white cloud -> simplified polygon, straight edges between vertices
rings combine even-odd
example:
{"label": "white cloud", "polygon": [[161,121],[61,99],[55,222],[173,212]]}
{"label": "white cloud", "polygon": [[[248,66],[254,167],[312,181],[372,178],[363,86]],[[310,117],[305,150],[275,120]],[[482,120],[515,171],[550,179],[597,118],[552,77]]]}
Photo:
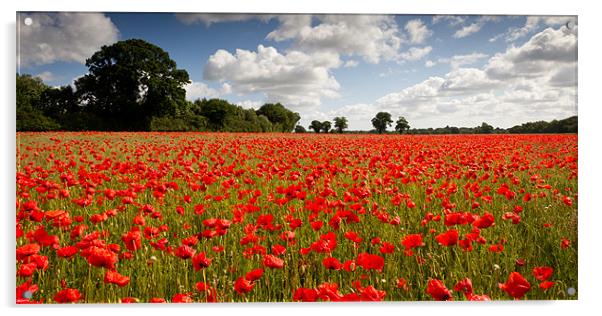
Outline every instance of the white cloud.
{"label": "white cloud", "polygon": [[45,71],[41,73],[35,75],[35,77],[39,77],[41,79],[45,82],[47,82],[54,81],[56,78],[52,72],[48,71]]}
{"label": "white cloud", "polygon": [[414,19],[407,22],[405,26],[405,30],[409,33],[411,43],[419,44],[423,43],[426,39],[431,36],[433,32],[429,30],[425,24],[419,19]]}
{"label": "white cloud", "polygon": [[483,24],[476,23],[472,23],[471,25],[465,26],[459,30],[454,33],[453,37],[456,38],[463,38],[468,36],[479,31],[482,28]]}
{"label": "white cloud", "polygon": [[118,40],[119,32],[117,28],[108,17],[101,13],[80,13],[63,12],[59,13],[42,13],[20,14],[19,19],[31,18],[33,23],[29,25],[19,22],[19,43],[18,60],[22,66],[48,64],[59,61],[84,63],[86,59],[92,56],[101,46],[112,44]]}
{"label": "white cloud", "polygon": [[452,69],[456,69],[462,66],[471,65],[484,58],[488,57],[488,55],[480,53],[474,52],[470,54],[460,55],[455,55],[450,58],[442,58],[438,59],[438,63],[449,63]]}
{"label": "white cloud", "polygon": [[[478,53],[454,56],[458,67],[443,76],[431,77],[410,87],[383,96],[370,103],[348,105],[325,113],[331,116],[348,116],[350,129],[371,129],[370,120],[378,111],[388,111],[395,117],[402,115],[409,119],[411,127],[434,127],[450,125],[474,127],[485,121],[495,126],[509,127],[529,121],[560,119],[577,114],[577,83],[576,79],[577,65],[576,27],[571,31],[562,26],[555,29],[549,28],[534,35],[523,45],[510,47],[504,52],[491,57],[483,68],[465,68],[459,67],[487,57]],[[453,57],[444,62],[452,63]]]}
{"label": "white cloud", "polygon": [[412,47],[405,52],[401,53],[398,60],[399,62],[408,61],[416,61],[421,59],[427,55],[432,51],[432,47],[431,46],[427,46],[425,47]]}
{"label": "white cloud", "polygon": [[497,22],[501,19],[496,16],[481,16],[469,25],[464,26],[460,29],[456,31],[453,35],[454,38],[463,38],[473,34],[479,32],[484,25],[488,22]]}
{"label": "white cloud", "polygon": [[275,16],[271,15],[245,14],[217,13],[176,13],[176,18],[181,22],[185,24],[191,24],[202,23],[208,26],[215,23],[236,22],[248,21],[255,19],[266,22]]}
{"label": "white cloud", "polygon": [[425,67],[430,68],[436,65],[436,62],[435,62],[431,60],[427,60],[425,63]]}
{"label": "white cloud", "polygon": [[396,58],[400,47],[404,41],[404,36],[400,32],[393,16],[363,15],[318,15],[314,17],[316,23],[312,26],[312,17],[308,15],[286,15],[278,17],[280,24],[278,28],[267,35],[267,39],[276,41],[293,40],[292,49],[310,53],[321,51],[325,51],[341,55],[358,56],[371,63],[377,63],[383,60],[392,60]]}
{"label": "white cloud", "polygon": [[528,41],[520,47],[512,46],[503,53],[499,53],[493,56],[489,61],[486,70],[490,77],[501,79],[505,78],[526,77],[537,77],[547,74],[551,70],[556,69],[562,63],[576,64],[577,59],[577,34],[563,27],[556,29],[548,28],[535,35]]}
{"label": "white cloud", "polygon": [[204,83],[200,82],[192,82],[184,86],[184,88],[186,91],[186,99],[192,101],[198,99],[207,98],[207,99],[219,97],[220,93],[215,89],[211,88]]}
{"label": "white cloud", "polygon": [[239,49],[233,54],[224,50],[219,50],[210,57],[205,66],[203,75],[205,80],[224,82],[229,84],[233,93],[246,94],[259,92],[265,94],[268,102],[281,102],[296,109],[320,105],[322,98],[334,98],[339,97],[339,84],[329,71],[342,65],[338,55],[327,52],[318,52],[310,55],[299,51],[292,51],[282,54],[272,47],[265,47],[259,44],[257,52]]}
{"label": "white cloud", "polygon": [[344,67],[348,68],[352,68],[357,66],[359,64],[358,61],[354,60],[349,60],[345,62]]}
{"label": "white cloud", "polygon": [[434,15],[432,19],[432,24],[436,24],[443,21],[447,21],[449,25],[453,26],[457,26],[462,24],[466,21],[466,17],[453,15]]}
{"label": "white cloud", "polygon": [[568,24],[570,28],[576,24],[576,18],[573,16],[530,16],[526,18],[525,26],[518,28],[511,28],[506,32],[505,36],[506,42],[512,42],[523,37],[528,35],[537,30],[542,24],[545,26],[555,26],[566,25]]}
{"label": "white cloud", "polygon": [[251,108],[256,110],[260,108],[264,103],[260,101],[247,100],[243,100],[245,101],[234,102],[238,105],[246,109],[251,109]]}

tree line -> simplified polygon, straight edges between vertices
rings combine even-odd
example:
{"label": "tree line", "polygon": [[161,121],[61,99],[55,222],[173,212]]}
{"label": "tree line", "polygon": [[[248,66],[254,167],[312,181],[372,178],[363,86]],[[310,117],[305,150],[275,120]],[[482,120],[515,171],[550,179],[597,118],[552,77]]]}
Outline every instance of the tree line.
{"label": "tree line", "polygon": [[257,110],[244,108],[220,99],[201,99],[191,102],[185,99],[186,93],[183,86],[190,82],[188,74],[185,70],[179,69],[167,53],[159,47],[139,39],[133,39],[119,42],[109,46],[104,46],[85,62],[89,72],[75,81],[74,86],[50,87],[39,78],[26,74],[17,74],[16,83],[16,97],[17,131],[84,130],[115,131],[209,131],[232,132],[292,132],[300,118],[299,114],[291,111],[279,103],[266,103]]}
{"label": "tree line", "polygon": [[[317,120],[312,121],[308,128],[315,133],[326,133],[333,132],[342,133],[346,132],[351,133],[376,133],[380,134],[384,133],[429,134],[504,134],[508,133],[515,134],[544,133],[578,133],[578,119],[576,115],[562,120],[553,120],[549,122],[543,121],[529,122],[506,129],[495,127],[485,122],[478,126],[474,127],[461,127],[447,126],[440,128],[416,128],[410,129],[409,123],[405,117],[401,116],[394,122],[390,113],[386,112],[379,112],[371,120],[374,129],[369,131],[345,131],[348,127],[348,120],[344,117],[334,117],[334,124],[335,129],[331,130],[332,125],[330,121],[325,121],[321,122]],[[302,126],[298,124],[295,128],[295,132],[299,133],[303,133],[308,131]],[[395,123],[394,131],[389,132],[387,129],[393,125]]]}

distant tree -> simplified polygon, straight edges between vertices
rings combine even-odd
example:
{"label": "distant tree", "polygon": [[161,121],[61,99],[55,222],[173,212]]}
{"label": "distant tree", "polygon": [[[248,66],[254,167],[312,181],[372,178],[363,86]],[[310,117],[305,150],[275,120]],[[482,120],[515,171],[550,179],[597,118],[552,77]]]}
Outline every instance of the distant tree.
{"label": "distant tree", "polygon": [[391,114],[387,112],[378,112],[375,117],[371,120],[372,124],[378,133],[381,134],[386,131],[386,130],[389,125],[390,127],[393,122],[391,118]]}
{"label": "distant tree", "polygon": [[231,115],[235,112],[235,106],[231,104],[225,100],[219,99],[212,99],[208,100],[201,101],[202,103],[199,114],[207,118],[210,129],[216,131],[224,131],[224,127],[227,117]]}
{"label": "distant tree", "polygon": [[278,132],[292,132],[300,118],[299,114],[291,111],[285,108],[282,104],[278,103],[273,104],[269,103],[268,104],[264,104],[261,108],[257,110],[257,114],[266,116],[273,124],[273,131]]}
{"label": "distant tree", "polygon": [[45,131],[59,129],[60,125],[54,120],[45,115],[40,106],[40,101],[43,95],[50,87],[44,84],[40,78],[29,75],[21,75],[17,74],[16,79],[16,131]]}
{"label": "distant tree", "polygon": [[295,128],[295,133],[306,133],[307,131],[303,126],[299,125],[298,124]]}
{"label": "distant tree", "polygon": [[483,122],[481,126],[477,128],[478,132],[479,133],[484,134],[488,134],[492,133],[494,129],[493,126],[490,125],[485,122]]}
{"label": "distant tree", "polygon": [[347,128],[348,128],[348,122],[346,118],[347,117],[335,117],[334,120],[334,126],[336,129],[338,133],[343,133],[343,130]]}
{"label": "distant tree", "polygon": [[411,127],[410,126],[408,122],[404,117],[400,116],[396,122],[395,130],[401,134],[406,130],[407,130]]}
{"label": "distant tree", "polygon": [[320,133],[320,132],[322,129],[322,124],[321,122],[317,120],[314,120],[310,123],[309,128],[310,129],[311,129],[316,133]]}
{"label": "distant tree", "polygon": [[104,46],[85,62],[89,72],[75,82],[77,93],[82,101],[90,111],[97,115],[107,124],[106,129],[119,130],[148,130],[153,117],[178,114],[179,109],[186,104],[184,85],[190,82],[188,74],[185,70],[178,69],[175,61],[170,58],[168,53],[159,47],[140,39],[123,40],[108,46]]}
{"label": "distant tree", "polygon": [[322,127],[322,131],[325,133],[329,133],[329,132],[331,128],[331,126],[332,126],[330,121],[325,121],[321,123]]}

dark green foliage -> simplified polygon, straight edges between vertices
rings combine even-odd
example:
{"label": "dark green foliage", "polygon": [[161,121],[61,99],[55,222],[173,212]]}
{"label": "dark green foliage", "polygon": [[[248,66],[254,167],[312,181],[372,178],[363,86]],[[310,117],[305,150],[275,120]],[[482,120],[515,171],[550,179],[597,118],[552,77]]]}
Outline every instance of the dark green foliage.
{"label": "dark green foliage", "polygon": [[307,131],[303,126],[299,125],[298,124],[295,128],[294,132],[297,133],[306,133]]}
{"label": "dark green foliage", "polygon": [[291,111],[285,108],[282,104],[278,103],[273,104],[269,103],[263,105],[257,112],[258,115],[263,115],[268,118],[273,125],[273,132],[292,132],[297,123],[300,119],[299,114]]}
{"label": "dark green foliage", "polygon": [[184,70],[178,69],[176,63],[159,47],[138,38],[118,42],[109,46],[104,46],[90,58],[86,60],[86,65],[89,69],[89,73],[79,79],[75,83],[80,102],[87,105],[88,111],[94,113],[106,123],[103,129],[110,130],[149,130],[152,118],[156,117],[177,115],[179,110],[185,103],[185,91],[182,87],[189,82],[188,73]]}
{"label": "dark green foliage", "polygon": [[391,118],[391,114],[387,112],[380,112],[371,120],[372,124],[378,133],[382,133],[386,131],[386,130],[389,125],[390,127],[393,122]]}
{"label": "dark green foliage", "polygon": [[331,122],[329,121],[325,121],[321,123],[322,131],[325,133],[329,133],[329,132],[331,128]]}
{"label": "dark green foliage", "polygon": [[408,122],[405,118],[400,116],[396,122],[395,130],[401,134],[406,130],[407,130],[411,127],[410,126]]}
{"label": "dark green foliage", "polygon": [[310,129],[311,129],[316,133],[320,133],[320,132],[322,129],[322,122],[321,122],[317,120],[314,120],[310,123],[309,128]]}
{"label": "dark green foliage", "polygon": [[525,124],[518,125],[508,129],[508,133],[519,133],[523,134],[534,133],[578,133],[578,116],[573,116],[562,120],[554,120],[550,122],[540,121],[524,123]]}
{"label": "dark green foliage", "polygon": [[334,126],[336,129],[338,133],[343,133],[343,130],[347,128],[348,128],[348,122],[346,118],[347,117],[335,117],[334,120]]}

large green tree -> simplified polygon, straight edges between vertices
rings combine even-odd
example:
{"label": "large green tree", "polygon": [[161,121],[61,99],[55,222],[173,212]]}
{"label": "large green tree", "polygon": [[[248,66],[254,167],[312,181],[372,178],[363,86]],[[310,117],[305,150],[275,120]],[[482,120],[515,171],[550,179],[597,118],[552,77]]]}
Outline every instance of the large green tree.
{"label": "large green tree", "polygon": [[395,130],[401,134],[402,133],[410,128],[410,126],[408,122],[405,118],[405,117],[400,116],[396,122]]}
{"label": "large green tree", "polygon": [[29,75],[21,75],[17,74],[16,79],[16,131],[44,131],[58,129],[60,128],[59,124],[54,120],[46,116],[40,107],[40,101],[44,92],[50,89],[40,78]]}
{"label": "large green tree", "polygon": [[262,115],[268,118],[273,125],[273,132],[292,132],[300,119],[300,115],[297,113],[289,110],[279,103],[267,103],[260,107],[257,111],[257,115]]}
{"label": "large green tree", "polygon": [[332,126],[330,121],[324,121],[321,123],[322,131],[325,133],[329,133],[330,130]]}
{"label": "large green tree", "polygon": [[391,118],[391,114],[387,112],[378,112],[375,117],[371,120],[372,124],[378,133],[382,133],[386,131],[386,130],[389,125],[390,127],[393,122]]}
{"label": "large green tree", "polygon": [[334,126],[336,129],[338,133],[342,133],[344,129],[348,128],[348,122],[346,118],[347,117],[335,117],[334,120]]}
{"label": "large green tree", "polygon": [[310,129],[311,129],[316,133],[320,133],[320,132],[322,129],[322,122],[321,122],[317,120],[314,120],[310,123],[309,128]]}
{"label": "large green tree", "polygon": [[153,117],[159,117],[169,115],[177,115],[180,109],[186,105],[185,97],[186,93],[183,86],[190,82],[188,74],[185,70],[178,69],[175,61],[170,58],[168,53],[159,47],[140,39],[131,39],[115,43],[109,46],[104,46],[85,62],[89,73],[79,79],[75,83],[81,102],[91,111],[98,115],[107,124],[104,129],[119,130],[148,130]]}

